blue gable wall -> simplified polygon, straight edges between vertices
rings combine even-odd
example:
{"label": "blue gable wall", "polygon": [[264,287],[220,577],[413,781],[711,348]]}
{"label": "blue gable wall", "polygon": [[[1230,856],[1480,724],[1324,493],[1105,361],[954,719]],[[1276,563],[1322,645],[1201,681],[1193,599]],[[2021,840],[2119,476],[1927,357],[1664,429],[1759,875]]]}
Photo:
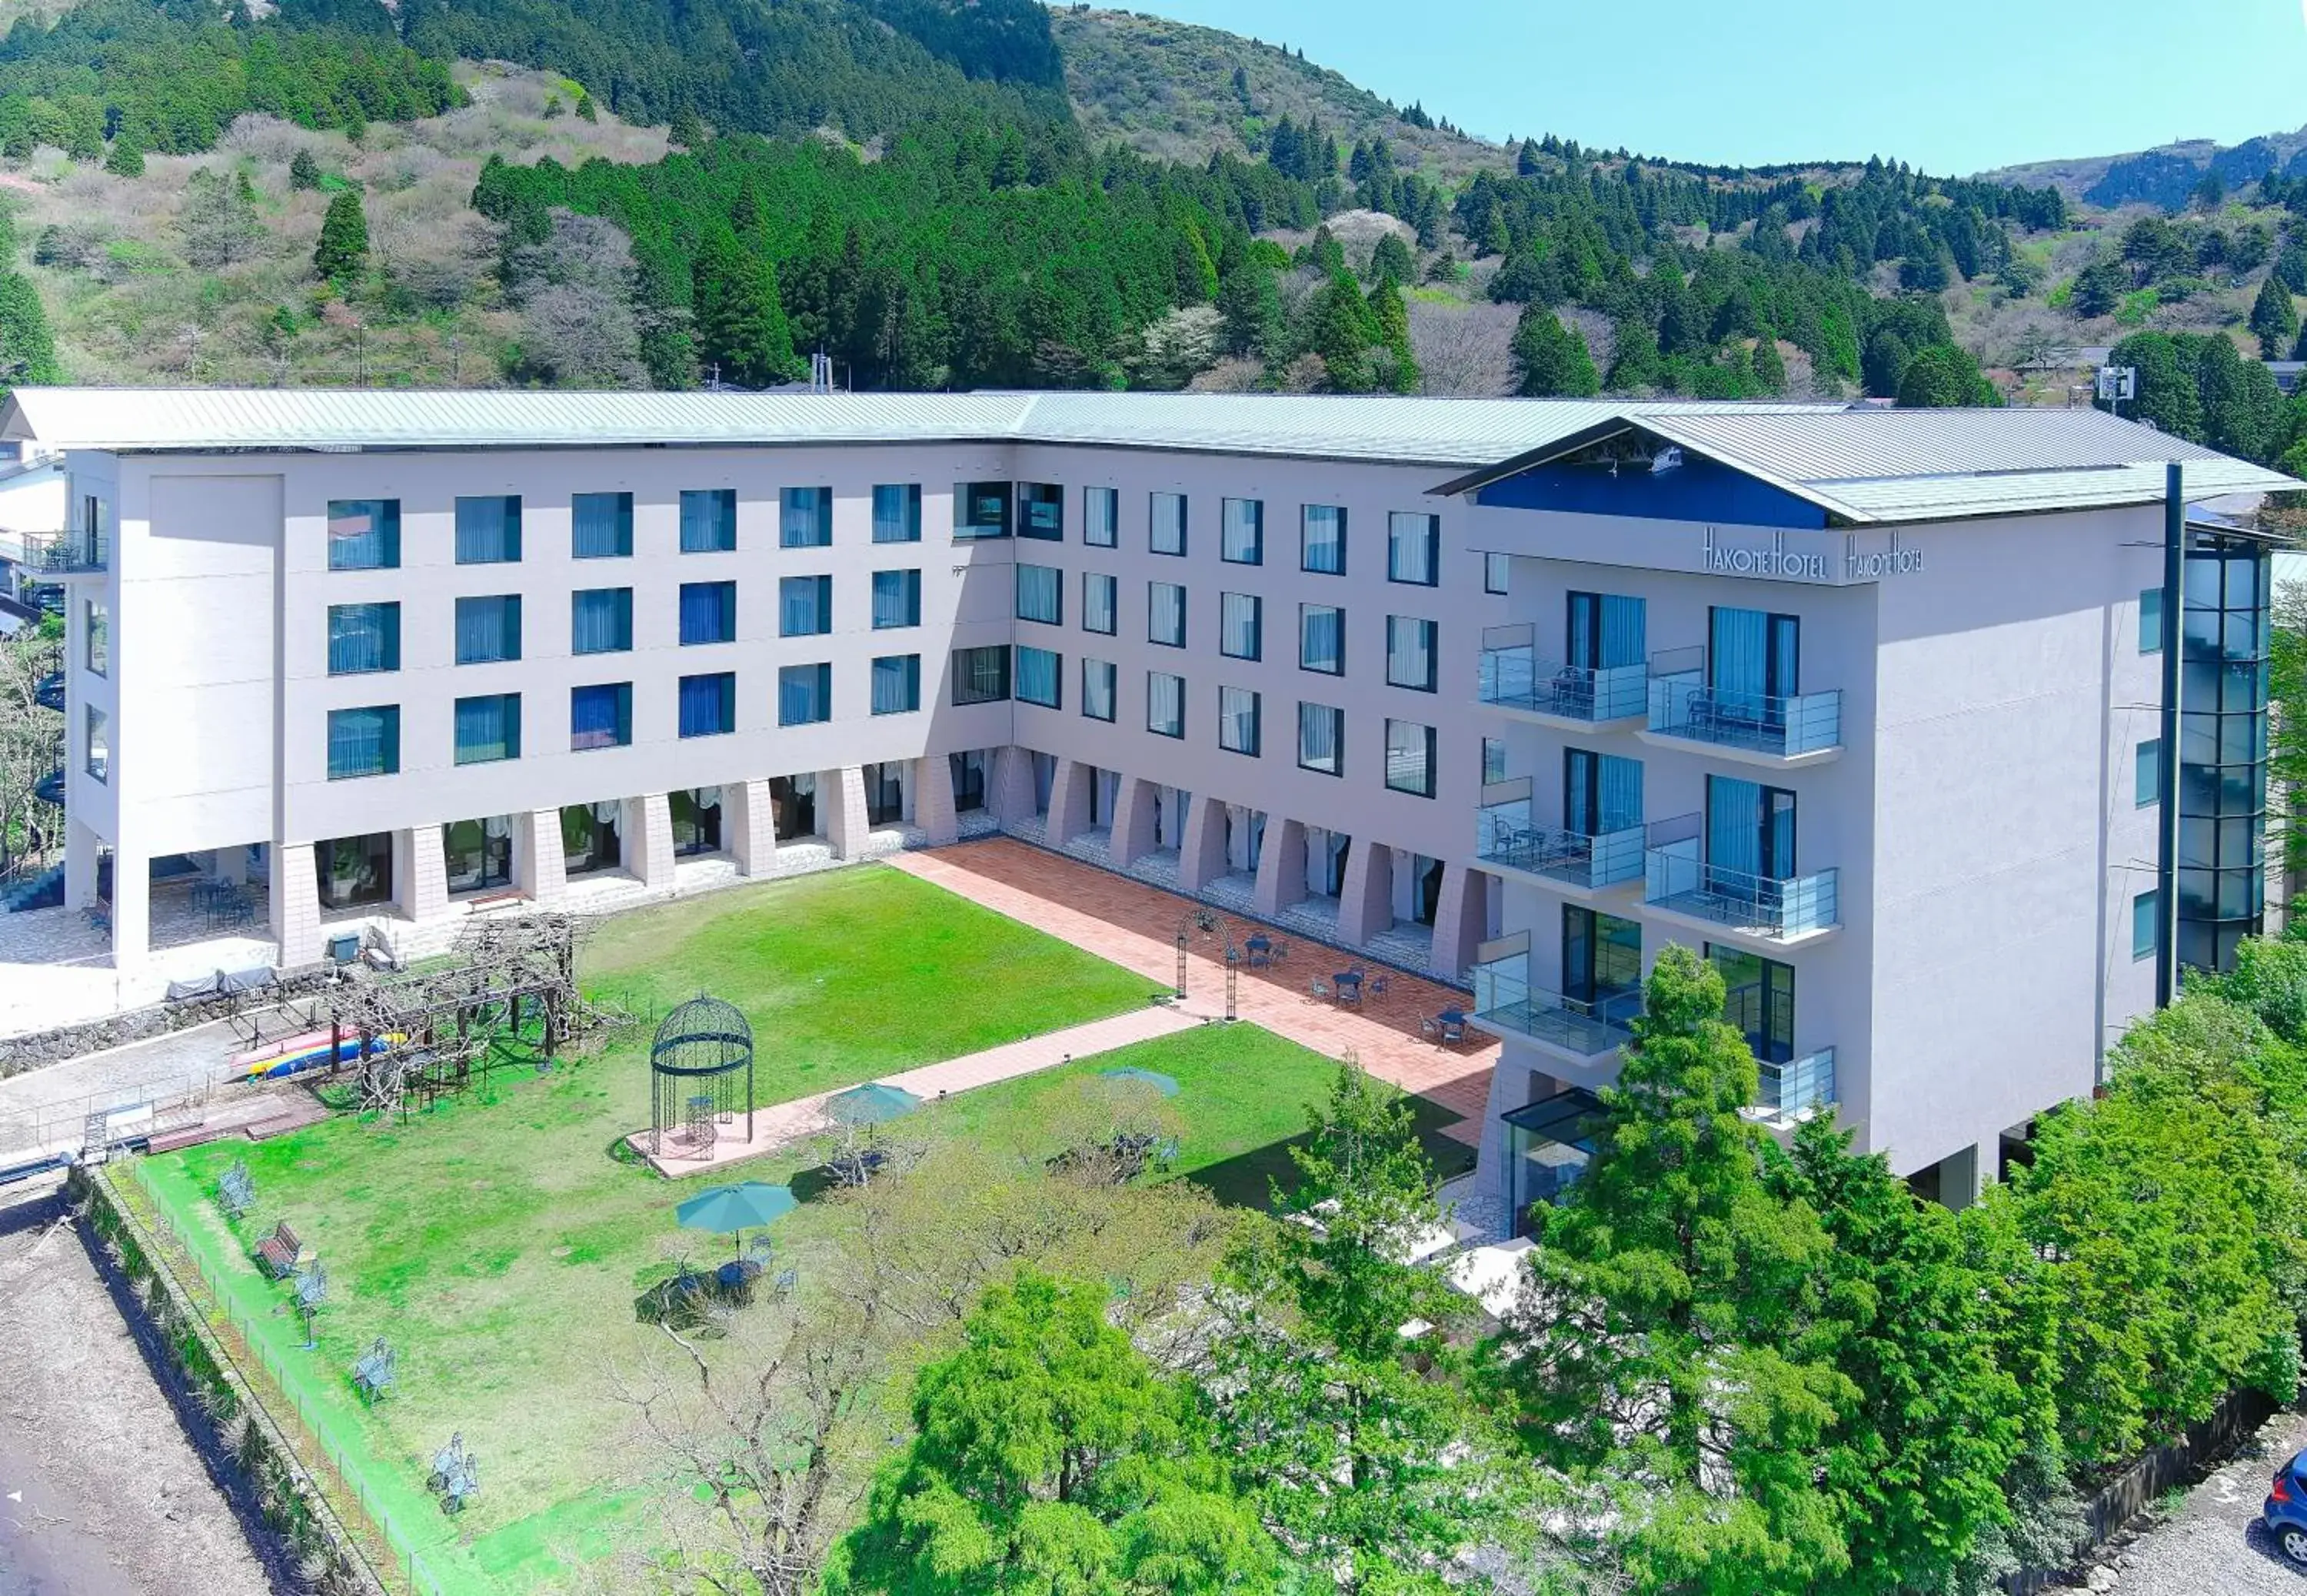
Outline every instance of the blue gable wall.
{"label": "blue gable wall", "polygon": [[1718,524],[1795,528],[1822,528],[1828,525],[1824,510],[1816,505],[1713,461],[1686,453],[1682,466],[1657,475],[1641,467],[1625,468],[1614,475],[1605,467],[1551,464],[1538,465],[1479,489],[1476,502],[1487,506]]}

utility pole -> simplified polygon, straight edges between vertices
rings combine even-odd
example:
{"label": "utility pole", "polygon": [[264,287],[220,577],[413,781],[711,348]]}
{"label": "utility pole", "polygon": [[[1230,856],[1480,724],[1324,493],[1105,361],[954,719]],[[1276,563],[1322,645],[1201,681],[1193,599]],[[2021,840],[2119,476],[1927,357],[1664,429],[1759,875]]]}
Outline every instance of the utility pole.
{"label": "utility pole", "polygon": [[2181,653],[2184,631],[2182,604],[2185,513],[2182,465],[2175,460],[2167,464],[2163,555],[2160,724],[2157,770],[2157,838],[2155,958],[2157,1008],[2168,1007],[2177,995],[2176,934],[2178,926],[2176,875],[2179,828],[2179,744],[2181,722]]}

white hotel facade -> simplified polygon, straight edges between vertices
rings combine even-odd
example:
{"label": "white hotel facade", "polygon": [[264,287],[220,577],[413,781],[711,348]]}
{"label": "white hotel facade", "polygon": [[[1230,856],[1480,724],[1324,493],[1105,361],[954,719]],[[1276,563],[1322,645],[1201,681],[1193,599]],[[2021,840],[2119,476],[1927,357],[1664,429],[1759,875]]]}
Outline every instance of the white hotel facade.
{"label": "white hotel facade", "polygon": [[[63,456],[68,478],[67,902],[104,906],[122,969],[150,958],[153,862],[265,880],[278,961],[298,966],[373,926],[402,946],[507,893],[550,904],[674,892],[699,858],[742,875],[999,830],[1471,989],[1475,1024],[1501,1036],[1481,1181],[1520,1209],[1574,1173],[1582,1091],[1608,1079],[1648,963],[1679,941],[1721,963],[1780,1122],[1831,1105],[1864,1141],[1960,1201],[2037,1112],[2091,1088],[2105,1046],[2154,1002],[2165,461],[2181,460],[2189,500],[2288,487],[2286,478],[2090,412],[1908,412],[1811,406],[1173,396],[540,395],[19,389],[0,432]],[[2206,525],[2187,533],[2175,936],[2183,961],[2212,964],[2261,920],[2268,557],[2251,539]]]}

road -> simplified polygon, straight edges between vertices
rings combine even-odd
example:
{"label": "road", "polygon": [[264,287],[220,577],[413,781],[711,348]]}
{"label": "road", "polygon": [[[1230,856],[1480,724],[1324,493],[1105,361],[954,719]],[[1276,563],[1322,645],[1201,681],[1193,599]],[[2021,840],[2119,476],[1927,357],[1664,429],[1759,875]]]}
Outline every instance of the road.
{"label": "road", "polygon": [[2175,1511],[2157,1515],[2094,1559],[2114,1572],[2115,1596],[2307,1596],[2307,1570],[2295,1569],[2285,1560],[2260,1523],[2258,1514],[2277,1464],[2307,1444],[2307,1414],[2286,1411],[2272,1417],[2239,1454],[2188,1491]]}

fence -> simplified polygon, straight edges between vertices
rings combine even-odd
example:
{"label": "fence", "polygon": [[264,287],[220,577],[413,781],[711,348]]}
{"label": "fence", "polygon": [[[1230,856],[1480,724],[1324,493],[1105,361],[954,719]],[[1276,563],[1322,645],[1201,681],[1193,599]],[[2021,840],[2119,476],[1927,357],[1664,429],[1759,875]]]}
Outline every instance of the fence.
{"label": "fence", "polygon": [[159,1134],[191,1122],[208,1101],[214,1085],[207,1077],[187,1073],[158,1080],[82,1094],[0,1114],[0,1163],[14,1156],[34,1156],[64,1146],[77,1151],[81,1146],[87,1121],[91,1115],[150,1105],[151,1117],[135,1126],[137,1134]]}

